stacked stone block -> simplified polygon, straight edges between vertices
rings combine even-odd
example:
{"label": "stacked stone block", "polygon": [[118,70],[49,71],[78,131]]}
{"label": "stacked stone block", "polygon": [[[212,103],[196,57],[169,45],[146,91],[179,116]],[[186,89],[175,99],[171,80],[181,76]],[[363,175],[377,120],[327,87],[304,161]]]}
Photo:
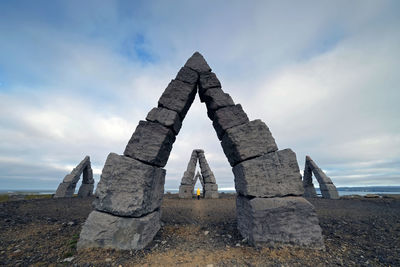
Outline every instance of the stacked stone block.
{"label": "stacked stone block", "polygon": [[336,188],[332,181],[316,164],[309,156],[306,156],[304,175],[303,179],[304,195],[306,197],[317,197],[316,191],[313,184],[312,179],[312,174],[314,174],[319,184],[322,197],[329,199],[340,199]]}
{"label": "stacked stone block", "polygon": [[[77,249],[93,247],[124,249],[142,249],[153,239],[160,227],[160,208],[164,186],[165,172],[163,168],[167,162],[173,144],[182,124],[183,120],[193,101],[198,87],[200,100],[206,104],[208,117],[211,119],[227,159],[233,168],[236,189],[238,193],[237,204],[238,230],[252,245],[300,245],[319,249],[324,247],[321,232],[313,206],[302,197],[301,179],[295,155],[290,149],[279,150],[267,126],[260,120],[250,121],[240,105],[234,103],[231,97],[223,91],[220,82],[200,53],[196,52],[179,71],[175,79],[171,81],[159,100],[157,106],[151,110],[144,121],[140,121],[125,150],[124,155],[110,154],[107,159],[96,192],[95,209],[89,216],[83,227]],[[205,191],[218,192],[214,176],[208,165],[203,152],[199,150],[194,152],[199,160]],[[182,185],[191,186],[196,163],[189,162],[188,169],[184,175]]]}
{"label": "stacked stone block", "polygon": [[85,197],[93,195],[94,184],[93,173],[91,166],[90,157],[86,156],[72,171],[72,172],[64,177],[63,181],[59,185],[54,196],[54,198],[72,197],[75,191],[76,185],[80,178],[82,173],[82,183],[78,191],[78,197]]}
{"label": "stacked stone block", "polygon": [[[193,198],[193,193],[194,187],[198,179],[200,179],[203,188],[204,198],[218,198],[218,186],[215,179],[214,175],[205,157],[204,151],[200,149],[196,149],[192,151],[190,160],[188,164],[187,170],[184,172],[179,189],[179,198]],[[201,169],[201,176],[199,172],[195,177],[195,173],[196,165],[197,161],[199,161],[200,171]]]}
{"label": "stacked stone block", "polygon": [[124,249],[142,249],[152,240],[160,228],[160,208],[163,196],[166,170],[162,169],[167,163],[175,139],[180,130],[182,122],[194,99],[197,91],[198,73],[187,67],[183,67],[177,75],[176,79],[171,81],[158,101],[158,106],[154,108],[147,114],[146,121],[140,121],[125,149],[123,156],[111,152],[108,156],[102,172],[101,178],[96,190],[96,198],[93,204],[95,210],[91,213],[83,226],[78,244],[78,249],[93,247]]}
{"label": "stacked stone block", "polygon": [[206,103],[208,113],[218,137],[221,141],[222,148],[233,170],[235,178],[235,187],[238,194],[237,201],[237,210],[238,228],[243,237],[247,238],[250,244],[257,246],[276,246],[285,245],[306,246],[320,249],[324,248],[321,230],[314,208],[308,201],[301,197],[304,192],[298,165],[295,153],[289,149],[279,150],[269,129],[265,123],[260,120],[250,121],[239,103],[235,105],[229,96],[222,91],[221,84],[215,74],[210,71],[199,72],[199,92],[201,100]]}

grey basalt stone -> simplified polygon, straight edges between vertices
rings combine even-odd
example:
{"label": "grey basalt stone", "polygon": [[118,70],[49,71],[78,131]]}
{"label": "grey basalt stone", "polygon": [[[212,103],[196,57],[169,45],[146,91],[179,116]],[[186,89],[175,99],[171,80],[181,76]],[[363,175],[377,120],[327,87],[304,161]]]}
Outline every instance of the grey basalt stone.
{"label": "grey basalt stone", "polygon": [[78,193],[78,197],[88,197],[93,195],[94,184],[84,184],[82,183],[79,189]]}
{"label": "grey basalt stone", "polygon": [[214,174],[211,170],[207,161],[205,157],[204,152],[199,152],[198,155],[199,163],[202,176],[205,183],[213,183],[215,184],[216,182]]}
{"label": "grey basalt stone", "polygon": [[177,112],[182,120],[183,120],[193,101],[195,97],[197,89],[196,88],[196,84],[190,84],[183,82],[179,80],[172,80],[168,86],[163,93],[158,102],[158,107],[163,107]]}
{"label": "grey basalt stone", "polygon": [[219,196],[218,191],[205,191],[204,196],[204,198],[209,199],[215,199],[219,198]]}
{"label": "grey basalt stone", "polygon": [[209,88],[217,87],[221,88],[221,84],[217,77],[215,73],[211,72],[208,72],[204,73],[200,73],[199,82],[198,81],[199,91],[199,95],[203,95]]}
{"label": "grey basalt stone", "polygon": [[148,165],[134,159],[124,156],[118,155],[111,152],[108,156],[102,172],[102,174],[95,193],[96,198],[92,205],[97,210],[120,216],[139,217],[154,211],[160,207],[163,196],[166,171],[161,168]]}
{"label": "grey basalt stone", "polygon": [[247,123],[249,120],[246,113],[243,110],[241,104],[236,104],[238,105],[225,107],[218,110],[217,109],[214,116],[213,125],[219,139],[220,140],[221,140],[227,129],[240,125]]}
{"label": "grey basalt stone", "polygon": [[179,188],[179,198],[191,198],[193,197],[194,185],[185,185],[181,184]]}
{"label": "grey basalt stone", "polygon": [[228,160],[232,167],[241,162],[247,159],[255,157],[278,150],[278,148],[273,137],[266,124],[260,120],[254,120],[247,123],[227,129],[222,139],[221,145]]}
{"label": "grey basalt stone", "polygon": [[229,106],[235,106],[234,102],[229,94],[222,92],[224,91],[220,88],[209,88],[204,94],[200,95],[200,99],[201,101],[206,103],[208,117],[213,121],[214,117],[215,111],[221,108]]}
{"label": "grey basalt stone", "polygon": [[176,77],[176,80],[178,80],[191,84],[196,84],[199,76],[197,72],[187,67],[182,67],[178,73]]}
{"label": "grey basalt stone", "polygon": [[338,194],[337,190],[334,184],[320,184],[320,186],[321,194],[323,198],[332,199],[338,199],[340,198]]}
{"label": "grey basalt stone", "polygon": [[232,170],[234,174],[236,191],[240,194],[245,196],[264,197],[271,197],[291,195],[301,196],[304,192],[301,175],[299,169],[295,153],[290,149],[285,149],[263,155],[252,159],[246,160],[236,165]]}
{"label": "grey basalt stone", "polygon": [[[86,191],[91,187],[86,185],[94,185],[93,173],[90,161],[90,157],[86,156],[71,172],[71,173],[65,176],[62,183],[58,187],[54,196],[54,198],[67,197],[72,197],[75,191],[76,185],[80,178],[82,173],[82,183],[81,187],[84,186]],[[81,196],[88,194],[90,195],[93,192],[85,192],[84,194],[82,190]]]}
{"label": "grey basalt stone", "polygon": [[148,114],[146,118],[147,121],[156,122],[161,124],[164,126],[169,128],[173,130],[173,132],[177,135],[179,132],[181,128],[182,124],[181,120],[177,112],[175,111],[164,108],[153,108]]}
{"label": "grey basalt stone", "polygon": [[158,123],[145,121],[140,121],[136,129],[128,143],[124,152],[124,155],[156,166],[163,167],[165,166],[168,160],[172,146],[175,140],[175,134],[168,128]]}
{"label": "grey basalt stone", "polygon": [[203,56],[198,52],[195,52],[187,61],[185,65],[184,66],[192,69],[199,73],[212,71],[208,64],[205,60]]}
{"label": "grey basalt stone", "polygon": [[206,192],[209,191],[218,191],[218,186],[217,184],[209,183],[205,183],[204,188],[204,189]]}
{"label": "grey basalt stone", "polygon": [[137,250],[145,248],[153,239],[161,227],[160,222],[160,211],[157,210],[145,216],[138,218],[121,217],[98,211],[92,211],[83,226],[77,246],[78,250],[97,247],[100,248],[108,248],[122,250]]}
{"label": "grey basalt stone", "polygon": [[306,247],[323,250],[325,248],[323,240],[318,218],[313,206],[308,201],[301,197],[265,198],[248,198],[244,196],[238,195],[236,203],[238,229],[243,237],[248,239],[249,243],[254,246],[260,246],[277,247],[290,245],[295,246]]}

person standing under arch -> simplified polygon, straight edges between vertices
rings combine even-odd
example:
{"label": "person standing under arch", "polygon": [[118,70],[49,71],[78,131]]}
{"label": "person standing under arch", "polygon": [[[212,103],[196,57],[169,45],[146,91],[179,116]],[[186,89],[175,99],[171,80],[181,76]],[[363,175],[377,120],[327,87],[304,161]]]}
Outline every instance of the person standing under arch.
{"label": "person standing under arch", "polygon": [[201,193],[199,188],[197,188],[197,199],[199,200],[200,199],[200,195]]}

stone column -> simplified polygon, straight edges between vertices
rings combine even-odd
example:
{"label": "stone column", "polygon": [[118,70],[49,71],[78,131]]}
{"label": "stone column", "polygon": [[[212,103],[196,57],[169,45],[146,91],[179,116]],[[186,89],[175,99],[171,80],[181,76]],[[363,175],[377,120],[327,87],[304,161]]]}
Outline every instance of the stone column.
{"label": "stone column", "polygon": [[226,156],[233,169],[235,180],[235,187],[238,194],[236,207],[237,211],[238,229],[243,237],[247,238],[249,243],[256,246],[275,246],[288,245],[305,246],[317,249],[324,249],[322,233],[314,207],[306,200],[300,196],[304,193],[295,153],[289,149],[279,150],[269,129],[261,120],[250,121],[240,105],[235,105],[230,96],[222,91],[220,83],[215,74],[210,71],[199,73],[199,92],[201,100],[206,103],[208,113]]}
{"label": "stone column", "polygon": [[183,120],[194,99],[197,90],[196,86],[198,78],[197,72],[187,67],[183,67],[175,79],[171,81],[158,101],[158,107],[152,109],[147,116],[145,121],[140,122],[128,143],[123,155],[118,155],[114,153],[110,153],[107,159],[95,194],[96,198],[93,204],[95,209],[89,216],[82,228],[79,241],[77,245],[79,249],[96,247],[120,249],[127,250],[144,248],[154,237],[160,228],[160,208],[163,196],[165,176],[166,172],[163,168],[166,164],[176,136],[179,132]]}
{"label": "stone column", "polygon": [[306,158],[304,172],[303,178],[304,196],[305,197],[313,198],[317,197],[316,191],[314,185],[312,181],[312,170],[309,164],[308,165],[307,156]]}
{"label": "stone column", "polygon": [[197,153],[202,176],[204,183],[203,187],[204,193],[204,198],[217,198],[219,197],[218,192],[218,186],[216,182],[214,174],[211,170],[207,161],[203,150],[197,150]]}
{"label": "stone column", "polygon": [[184,174],[181,180],[181,184],[179,188],[179,198],[192,198],[193,196],[193,192],[195,184],[194,180],[196,167],[198,158],[197,159],[197,154],[196,150],[193,150],[188,164],[187,169],[184,173]]}

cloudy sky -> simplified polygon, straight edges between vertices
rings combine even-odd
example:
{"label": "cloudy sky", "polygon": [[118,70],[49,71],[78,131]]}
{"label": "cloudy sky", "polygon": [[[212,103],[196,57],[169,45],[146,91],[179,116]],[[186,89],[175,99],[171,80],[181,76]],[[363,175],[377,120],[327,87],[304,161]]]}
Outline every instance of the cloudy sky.
{"label": "cloudy sky", "polygon": [[[280,149],[291,148],[296,152],[300,170],[304,168],[305,155],[310,155],[338,186],[400,185],[400,1],[395,1],[161,1],[15,1],[0,1],[0,189],[55,189],[64,176],[86,155],[90,155],[97,182],[109,152],[122,153],[139,120],[144,119],[178,70],[195,51],[201,52],[221,81],[223,88],[236,102],[241,104],[251,120],[262,119],[270,128]],[[193,148],[203,148],[220,188],[233,188],[233,175],[203,105],[197,97],[183,124],[167,165],[166,189],[177,189]]]}

